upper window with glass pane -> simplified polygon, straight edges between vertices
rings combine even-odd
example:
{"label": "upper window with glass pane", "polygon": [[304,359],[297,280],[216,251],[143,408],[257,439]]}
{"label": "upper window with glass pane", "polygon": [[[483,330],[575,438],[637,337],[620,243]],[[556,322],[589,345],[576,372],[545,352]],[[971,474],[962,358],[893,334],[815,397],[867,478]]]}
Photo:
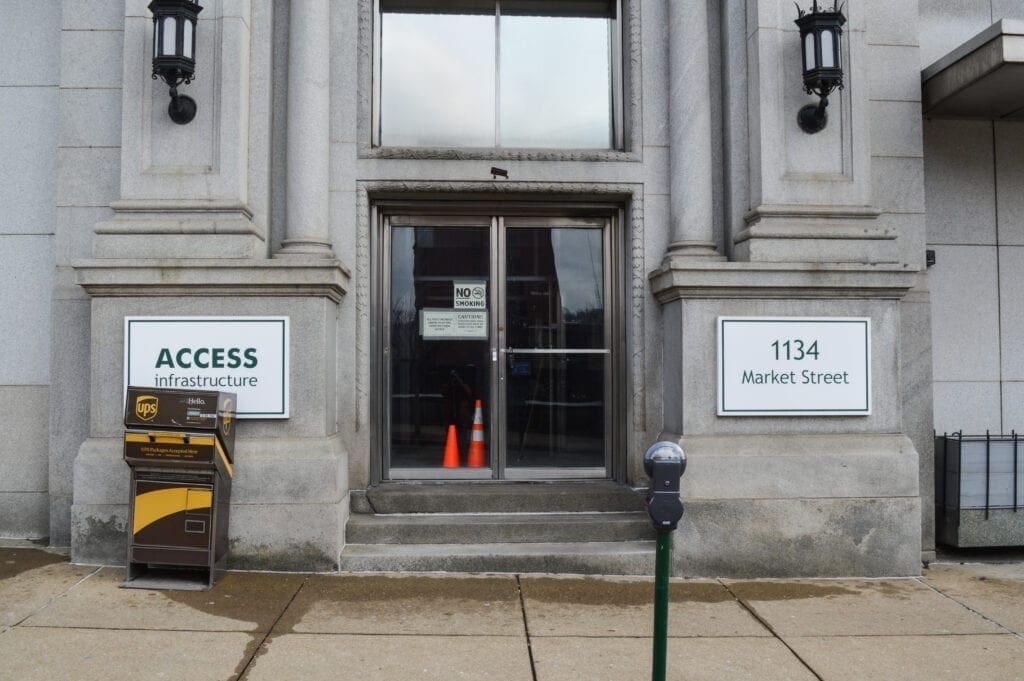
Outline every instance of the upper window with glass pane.
{"label": "upper window with glass pane", "polygon": [[379,144],[386,146],[411,147],[468,147],[608,149],[617,148],[616,80],[617,0],[380,0],[380,43]]}

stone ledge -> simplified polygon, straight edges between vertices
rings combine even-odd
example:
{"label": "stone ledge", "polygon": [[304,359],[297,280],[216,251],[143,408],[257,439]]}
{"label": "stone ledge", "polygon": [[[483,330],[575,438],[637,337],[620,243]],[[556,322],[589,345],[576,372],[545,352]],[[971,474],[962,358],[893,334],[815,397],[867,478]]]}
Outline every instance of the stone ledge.
{"label": "stone ledge", "polygon": [[[167,199],[149,199],[144,201],[120,199],[112,203],[110,207],[119,215],[137,214],[146,215],[183,215],[198,214],[202,217],[217,214],[237,215],[249,220],[253,218],[252,210],[243,202],[225,200]],[[107,233],[102,226],[109,225],[110,233],[122,233],[116,220],[101,222],[97,228],[97,233]]]}
{"label": "stone ledge", "polygon": [[129,260],[115,259],[81,260],[73,262],[78,283],[93,297],[229,296],[236,297],[326,297],[339,303],[349,288],[350,273],[339,261],[320,258],[258,259],[160,259]]}
{"label": "stone ledge", "polygon": [[390,147],[361,144],[358,151],[359,159],[435,160],[474,160],[519,161],[588,162],[625,162],[638,163],[643,161],[641,152],[612,150],[501,148],[496,147],[480,148],[419,147]]}
{"label": "stone ledge", "polygon": [[266,252],[266,230],[254,221],[252,211],[246,205],[229,201],[184,200],[180,201],[154,200],[142,202],[121,200],[111,205],[115,212],[114,216],[95,225],[92,252],[93,257],[114,259],[128,257],[145,259],[167,257],[199,258],[209,253],[212,257],[252,259]]}
{"label": "stone ledge", "polygon": [[[825,204],[821,205],[793,204],[764,204],[744,214],[744,222],[749,225],[767,218],[783,218],[791,220],[824,220],[837,221],[860,220],[875,220],[881,215],[881,211],[871,206],[849,206]],[[841,236],[833,238],[847,238]]]}
{"label": "stone ledge", "polygon": [[870,206],[767,204],[757,207],[744,216],[747,227],[734,236],[733,256],[737,261],[810,263],[897,264],[900,256],[896,246],[897,231],[885,221],[879,221],[880,211]]}
{"label": "stone ledge", "polygon": [[653,541],[623,542],[511,543],[382,545],[378,544],[346,544],[340,558],[340,570],[356,572],[475,572],[624,575],[652,575],[654,571],[655,546]]}
{"label": "stone ledge", "polygon": [[731,262],[669,259],[668,263],[650,273],[649,282],[655,297],[663,304],[682,299],[740,299],[763,298],[799,299],[902,299],[915,284],[916,271],[907,266],[895,264],[793,263],[761,262]]}

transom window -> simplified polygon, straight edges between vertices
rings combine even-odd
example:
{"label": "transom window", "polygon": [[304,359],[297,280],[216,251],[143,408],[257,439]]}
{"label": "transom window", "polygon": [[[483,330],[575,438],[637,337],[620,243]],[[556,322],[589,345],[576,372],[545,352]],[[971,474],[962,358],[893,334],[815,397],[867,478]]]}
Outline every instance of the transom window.
{"label": "transom window", "polygon": [[621,149],[620,45],[619,0],[380,0],[378,98],[375,142],[386,147],[474,147],[592,149]]}

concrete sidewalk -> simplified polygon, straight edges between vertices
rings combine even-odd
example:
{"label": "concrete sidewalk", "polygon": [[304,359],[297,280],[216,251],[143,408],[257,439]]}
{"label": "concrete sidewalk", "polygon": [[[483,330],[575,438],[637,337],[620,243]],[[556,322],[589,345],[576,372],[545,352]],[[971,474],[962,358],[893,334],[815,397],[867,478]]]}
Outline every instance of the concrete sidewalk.
{"label": "concrete sidewalk", "polygon": [[[122,590],[123,569],[71,566],[63,556],[32,547],[0,548],[0,680],[271,679],[476,680],[529,681],[649,679],[652,587],[651,579],[562,577],[529,575],[325,575],[230,573],[210,592]],[[935,564],[919,579],[735,581],[727,580],[677,580],[671,585],[669,679],[749,680],[852,679],[1001,680],[1024,679],[1024,563],[1004,564]]]}

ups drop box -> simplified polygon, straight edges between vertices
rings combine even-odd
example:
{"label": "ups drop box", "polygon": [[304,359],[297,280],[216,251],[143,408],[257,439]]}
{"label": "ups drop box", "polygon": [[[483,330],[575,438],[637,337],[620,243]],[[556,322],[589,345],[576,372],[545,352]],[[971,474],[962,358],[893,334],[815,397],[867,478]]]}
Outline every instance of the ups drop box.
{"label": "ups drop box", "polygon": [[220,440],[227,460],[233,460],[234,446],[234,424],[237,401],[235,393],[207,391],[152,388],[128,386],[125,415],[125,425],[130,428],[183,431],[214,431]]}
{"label": "ups drop box", "polygon": [[146,588],[207,589],[224,573],[227,560],[229,504],[233,467],[234,435],[233,431],[235,395],[208,391],[169,390],[129,387],[126,401],[124,457],[131,469],[129,531],[126,586]]}

